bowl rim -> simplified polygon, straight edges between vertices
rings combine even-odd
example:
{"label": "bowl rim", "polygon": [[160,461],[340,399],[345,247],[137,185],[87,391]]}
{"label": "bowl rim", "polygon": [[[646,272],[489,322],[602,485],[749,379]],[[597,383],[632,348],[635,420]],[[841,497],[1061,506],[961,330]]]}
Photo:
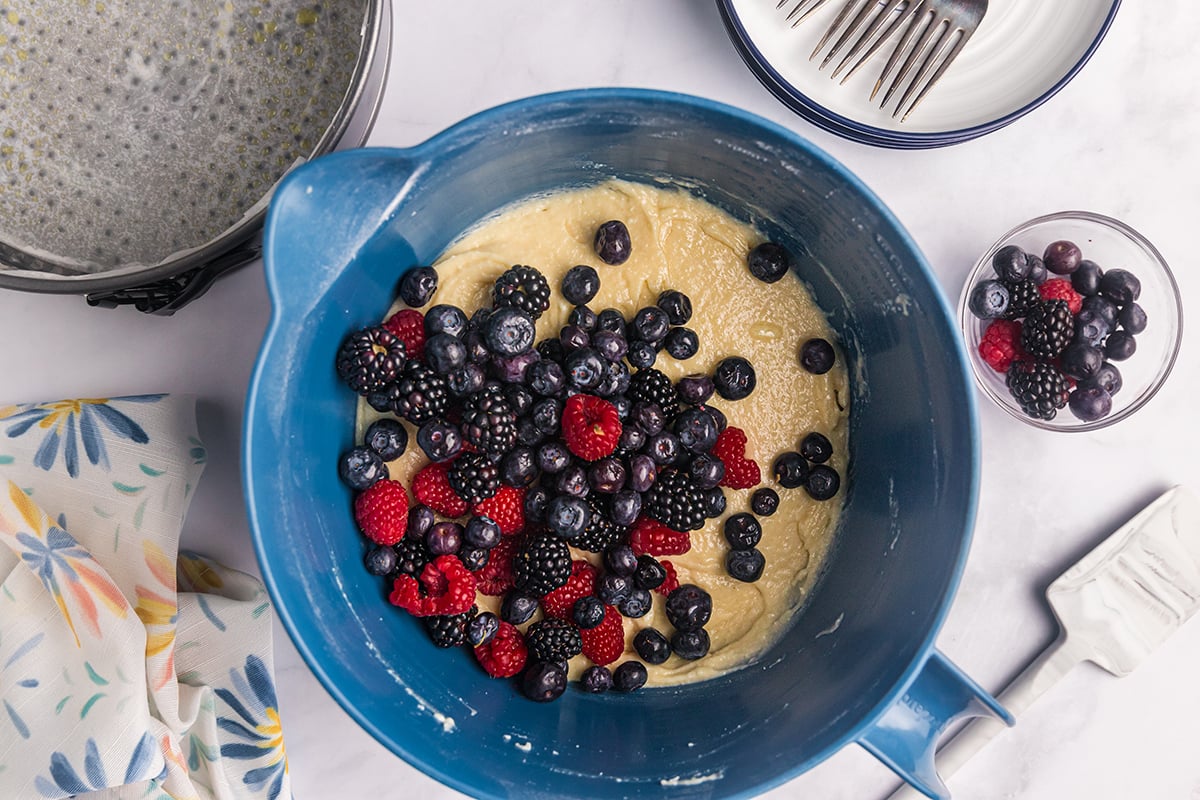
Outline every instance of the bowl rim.
{"label": "bowl rim", "polygon": [[[476,140],[499,122],[523,117],[528,110],[543,110],[559,105],[565,109],[584,110],[591,105],[617,102],[679,113],[699,112],[729,118],[731,122],[749,126],[785,141],[834,173],[862,196],[915,259],[913,266],[929,287],[947,330],[947,348],[958,356],[955,376],[965,390],[972,381],[962,336],[958,336],[948,294],[934,275],[930,263],[909,232],[879,196],[837,159],[796,131],[746,110],[699,96],[663,90],[625,87],[597,87],[541,93],[498,104],[463,118],[411,147],[363,148],[323,156],[321,160],[379,158],[382,154],[419,164],[447,142]],[[381,728],[361,704],[355,703],[322,662],[317,640],[303,632],[292,608],[280,601],[280,581],[264,540],[263,525],[270,525],[270,514],[259,504],[254,465],[259,456],[254,444],[259,424],[266,429],[273,412],[260,393],[269,380],[271,348],[293,346],[279,341],[286,323],[303,323],[304,309],[288,308],[282,301],[287,282],[286,268],[274,261],[272,254],[274,215],[268,212],[264,252],[264,273],[273,308],[247,389],[242,430],[242,485],[255,553],[276,613],[297,651],[324,688],[356,723],[394,754],[445,785],[477,797],[493,797],[477,785],[463,780],[452,771],[411,754],[401,741]],[[941,599],[929,617],[928,629],[914,643],[913,657],[876,704],[862,715],[861,723],[822,750],[779,770],[775,775],[730,796],[750,797],[788,782],[854,742],[887,713],[919,675],[946,620],[965,571],[977,515],[981,451],[978,409],[973,391],[963,391],[963,421],[969,434],[966,444],[971,479],[963,499],[962,547],[948,570],[948,576]],[[290,184],[307,180],[305,164],[286,176],[276,192],[281,196]],[[680,687],[664,687],[660,691],[676,691]]]}
{"label": "bowl rim", "polygon": [[1067,220],[1093,224],[1121,235],[1145,252],[1171,288],[1170,297],[1173,302],[1175,330],[1166,359],[1154,381],[1146,386],[1132,403],[1119,411],[1088,423],[1070,416],[1070,424],[1055,424],[1055,420],[1068,417],[1060,415],[1048,421],[1028,416],[1013,404],[1010,397],[996,391],[988,380],[976,348],[970,345],[966,348],[976,386],[995,404],[1011,416],[1036,428],[1060,433],[1078,433],[1091,432],[1106,428],[1131,416],[1150,402],[1164,386],[1176,363],[1183,341],[1184,317],[1181,293],[1174,274],[1165,258],[1153,243],[1127,223],[1102,213],[1080,210],[1063,210],[1033,217],[1011,228],[986,249],[968,274],[959,296],[957,314],[965,346],[971,329],[982,321],[969,311],[968,302],[971,289],[981,275],[989,269],[991,255],[1013,238],[1041,226]]}

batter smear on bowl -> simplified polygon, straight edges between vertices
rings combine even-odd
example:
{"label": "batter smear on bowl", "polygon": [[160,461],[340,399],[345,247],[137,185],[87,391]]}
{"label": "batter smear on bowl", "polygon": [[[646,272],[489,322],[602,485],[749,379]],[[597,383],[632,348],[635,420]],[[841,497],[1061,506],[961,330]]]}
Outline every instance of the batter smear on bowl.
{"label": "batter smear on bowl", "polygon": [[743,222],[685,191],[612,181],[526,200],[481,222],[452,244],[432,266],[408,270],[386,319],[345,338],[335,365],[344,382],[360,394],[355,447],[341,457],[340,475],[355,494],[355,519],[367,542],[366,569],[382,577],[390,601],[419,619],[437,647],[469,649],[487,675],[513,678],[531,700],[553,700],[575,679],[583,691],[629,690],[703,681],[752,663],[779,637],[802,608],[828,554],[841,510],[848,451],[848,374],[829,323],[791,267],[790,254]]}

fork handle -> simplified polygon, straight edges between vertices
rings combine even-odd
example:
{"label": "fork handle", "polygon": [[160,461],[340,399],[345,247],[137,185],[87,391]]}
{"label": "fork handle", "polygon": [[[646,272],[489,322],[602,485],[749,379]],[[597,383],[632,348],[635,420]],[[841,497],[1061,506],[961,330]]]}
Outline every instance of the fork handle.
{"label": "fork handle", "polygon": [[[1038,698],[1055,684],[1083,659],[1069,645],[1065,634],[1060,634],[1059,638],[1034,659],[996,698],[1014,717],[1019,716]],[[1008,728],[1003,722],[991,717],[977,717],[970,720],[937,750],[936,765],[939,774],[944,780],[950,776],[994,737]],[[889,796],[887,800],[917,800],[926,796],[906,783]]]}

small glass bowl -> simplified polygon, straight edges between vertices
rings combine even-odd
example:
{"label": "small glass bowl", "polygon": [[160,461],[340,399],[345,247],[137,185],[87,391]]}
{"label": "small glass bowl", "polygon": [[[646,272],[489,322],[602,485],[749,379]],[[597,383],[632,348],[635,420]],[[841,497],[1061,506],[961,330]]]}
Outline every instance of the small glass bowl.
{"label": "small glass bowl", "polygon": [[[1133,414],[1153,397],[1169,375],[1176,360],[1182,337],[1183,309],[1178,287],[1169,267],[1157,249],[1139,233],[1116,219],[1085,211],[1063,211],[1032,219],[1007,232],[981,256],[965,283],[958,303],[958,314],[976,381],[984,393],[1012,416],[1038,428],[1059,431],[1092,431],[1107,427]],[[978,281],[996,276],[991,262],[998,249],[1013,243],[1032,255],[1042,256],[1048,244],[1061,240],[1073,241],[1082,251],[1082,258],[1096,262],[1104,270],[1119,268],[1128,270],[1140,280],[1142,290],[1136,302],[1145,310],[1148,322],[1144,331],[1136,335],[1137,350],[1126,360],[1112,362],[1123,378],[1120,390],[1112,395],[1112,409],[1108,415],[1093,421],[1080,420],[1067,406],[1059,410],[1051,421],[1031,417],[1022,410],[1007,388],[1005,376],[984,362],[979,352],[979,343],[990,321],[977,318],[968,307],[969,294]],[[1047,278],[1069,277],[1049,274]]]}

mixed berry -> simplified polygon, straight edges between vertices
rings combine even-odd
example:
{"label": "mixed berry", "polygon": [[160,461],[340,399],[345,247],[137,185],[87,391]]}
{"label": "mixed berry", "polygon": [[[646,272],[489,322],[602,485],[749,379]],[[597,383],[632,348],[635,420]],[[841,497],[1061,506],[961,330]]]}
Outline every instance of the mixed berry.
{"label": "mixed berry", "polygon": [[[781,496],[763,483],[761,466],[746,454],[747,434],[707,401],[715,394],[733,403],[752,394],[758,381],[752,362],[739,354],[724,358],[710,374],[694,373],[675,381],[653,365],[661,358],[687,362],[699,349],[691,300],[681,290],[664,290],[653,306],[631,310],[588,308],[601,286],[598,272],[582,264],[567,271],[558,290],[575,307],[558,334],[537,341],[536,321],[550,307],[552,288],[534,267],[516,264],[493,282],[490,305],[470,312],[444,303],[419,312],[437,294],[438,272],[430,267],[411,268],[400,282],[399,295],[408,307],[346,338],[336,357],[336,371],[374,410],[385,413],[339,461],[339,477],[355,492],[354,519],[371,545],[364,556],[367,571],[385,579],[390,602],[420,619],[437,648],[469,647],[485,673],[516,679],[523,694],[536,701],[551,701],[567,690],[567,661],[581,654],[592,663],[579,681],[584,692],[635,691],[648,680],[645,665],[702,658],[709,653],[713,597],[699,585],[680,582],[670,558],[691,551],[693,534],[726,512],[726,489],[754,489],[749,511],[731,514],[723,521],[727,573],[737,581],[756,582],[768,566],[759,545],[764,533],[758,517],[775,513]],[[841,476],[827,463],[833,447],[825,435],[811,431],[774,463],[774,478],[785,491],[802,486],[817,501],[837,494]],[[600,261],[622,265],[633,248],[626,225],[614,219],[597,229],[594,245]],[[754,278],[774,284],[791,266],[786,250],[769,242],[749,252],[746,264]],[[816,375],[830,370],[836,356],[829,341],[811,338],[800,347],[800,364]],[[389,475],[388,465],[408,450],[410,431],[425,460],[407,487]],[[671,629],[643,626],[631,637],[624,621],[648,615],[658,594]],[[480,610],[480,597],[500,598],[496,611]],[[628,640],[639,658],[622,662]]]}
{"label": "mixed berry", "polygon": [[1004,375],[1007,388],[1025,415],[1051,421],[1064,406],[1079,420],[1092,423],[1111,413],[1114,394],[1121,389],[1122,377],[1114,363],[1130,358],[1136,350],[1136,336],[1146,328],[1147,316],[1138,302],[1141,282],[1130,271],[1117,268],[1106,270],[1086,257],[1075,243],[1063,239],[1049,244],[1040,257],[1012,244],[998,249],[991,260],[995,276],[977,281],[967,297],[969,311],[986,324],[977,350],[988,367]]}

